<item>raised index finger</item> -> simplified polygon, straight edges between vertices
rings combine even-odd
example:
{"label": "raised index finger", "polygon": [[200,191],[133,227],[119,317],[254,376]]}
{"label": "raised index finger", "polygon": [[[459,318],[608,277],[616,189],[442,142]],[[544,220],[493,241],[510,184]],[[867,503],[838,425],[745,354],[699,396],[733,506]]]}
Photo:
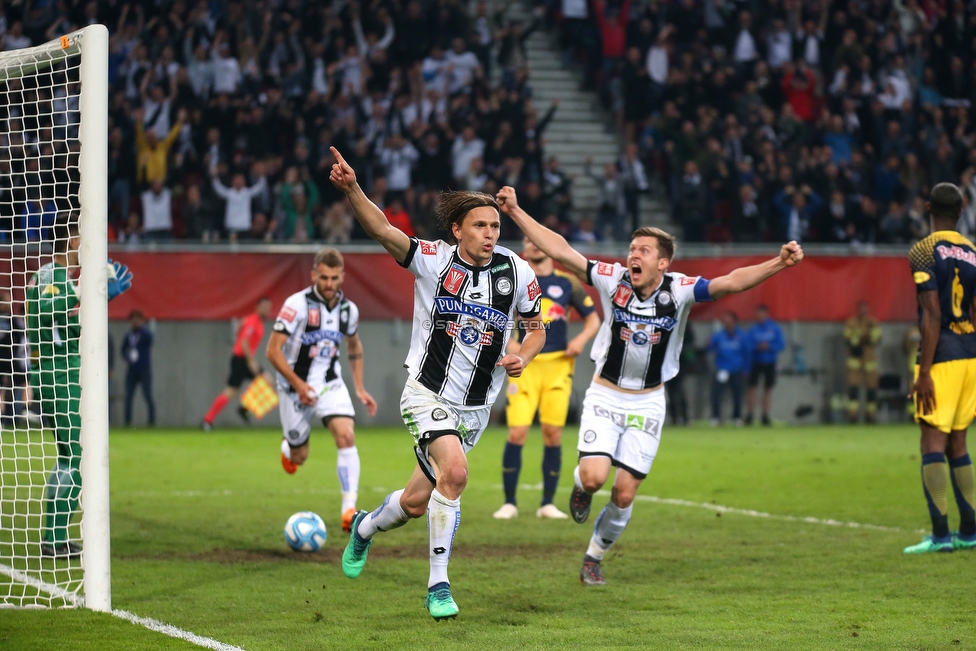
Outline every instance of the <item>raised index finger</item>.
{"label": "raised index finger", "polygon": [[338,150],[334,146],[330,146],[331,151],[335,157],[338,163],[343,164],[347,164],[346,162]]}

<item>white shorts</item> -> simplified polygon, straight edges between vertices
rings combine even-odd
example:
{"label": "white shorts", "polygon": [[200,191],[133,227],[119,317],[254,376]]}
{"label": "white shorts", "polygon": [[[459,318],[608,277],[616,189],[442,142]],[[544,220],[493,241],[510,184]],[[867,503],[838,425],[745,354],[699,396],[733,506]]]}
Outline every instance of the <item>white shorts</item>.
{"label": "white shorts", "polygon": [[325,425],[332,417],[355,417],[355,411],[347,388],[342,379],[338,378],[326,384],[322,388],[312,387],[321,393],[315,405],[307,406],[302,404],[296,392],[278,389],[279,401],[279,411],[284,437],[292,448],[301,447],[308,442],[313,420],[321,419]]}
{"label": "white shorts", "polygon": [[467,407],[450,403],[415,380],[408,379],[403,391],[400,404],[403,420],[414,439],[416,445],[425,448],[428,443],[439,436],[449,432],[459,432],[465,453],[469,452],[477,442],[488,423],[491,406]]}
{"label": "white shorts", "polygon": [[592,383],[587,390],[583,403],[579,433],[578,448],[580,457],[599,455],[610,457],[615,466],[626,470],[639,479],[644,479],[649,472],[659,446],[662,425],[666,416],[665,391],[659,390],[644,394],[626,394]]}

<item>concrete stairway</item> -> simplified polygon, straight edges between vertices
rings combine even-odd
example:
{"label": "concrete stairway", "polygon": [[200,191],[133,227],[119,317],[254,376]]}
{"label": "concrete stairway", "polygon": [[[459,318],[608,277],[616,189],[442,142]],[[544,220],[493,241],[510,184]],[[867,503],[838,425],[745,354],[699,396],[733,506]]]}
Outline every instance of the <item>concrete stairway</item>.
{"label": "concrete stairway", "polygon": [[[576,177],[573,186],[574,211],[576,219],[583,215],[595,216],[600,196],[595,182],[584,174],[584,162],[587,156],[593,157],[593,172],[601,176],[604,165],[617,159],[622,150],[622,135],[613,128],[611,118],[602,108],[595,92],[582,90],[578,73],[561,67],[561,54],[555,40],[555,34],[542,28],[531,34],[526,44],[530,73],[529,84],[533,91],[533,103],[541,118],[550,107],[553,99],[560,101],[556,114],[544,132],[546,158],[556,156],[565,172]],[[641,196],[641,219],[643,225],[653,225],[667,228],[670,224],[668,206],[659,200],[660,192],[655,192],[652,185],[652,196]],[[506,16],[528,26],[532,21],[532,15],[523,3],[517,0],[508,7]]]}

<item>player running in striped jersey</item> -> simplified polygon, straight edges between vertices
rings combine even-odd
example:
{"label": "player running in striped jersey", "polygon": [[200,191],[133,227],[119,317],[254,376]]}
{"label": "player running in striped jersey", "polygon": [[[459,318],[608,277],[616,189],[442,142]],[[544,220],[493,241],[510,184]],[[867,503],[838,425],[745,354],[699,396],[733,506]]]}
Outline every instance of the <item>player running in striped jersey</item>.
{"label": "player running in striped jersey", "polygon": [[[254,312],[244,318],[236,334],[230,365],[230,371],[224,390],[216,397],[202,420],[201,427],[208,432],[212,430],[215,418],[238,393],[243,383],[253,379],[262,372],[256,355],[258,346],[264,335],[265,329],[264,322],[270,314],[272,305],[270,298],[260,297]],[[245,422],[249,422],[249,412],[242,406],[238,406],[238,413]]]}
{"label": "player running in striped jersey", "polygon": [[360,472],[360,461],[355,443],[354,423],[355,411],[347,388],[342,377],[339,356],[340,344],[345,341],[357,397],[373,417],[377,409],[376,402],[365,389],[363,378],[363,345],[358,335],[359,313],[357,306],[340,291],[344,278],[344,259],[337,249],[322,249],[315,255],[311,272],[312,285],[287,298],[276,319],[267,348],[267,357],[277,371],[277,386],[283,435],[281,446],[282,464],[286,472],[293,475],[308,456],[312,421],[318,419],[329,429],[337,445],[337,470],[342,496],[342,528],[348,532],[355,514]]}
{"label": "player running in striped jersey", "polygon": [[593,494],[603,486],[613,465],[617,467],[610,501],[598,516],[580,573],[581,582],[590,585],[604,584],[601,561],[626,528],[638,486],[647,475],[656,454],[665,417],[664,383],[676,376],[689,310],[695,302],[708,301],[747,290],[803,260],[803,251],[795,241],[782,246],[779,256],[761,264],[741,268],[711,281],[667,271],[676,251],[674,238],[658,228],[641,228],[634,232],[625,266],[589,260],[569,246],[563,237],[540,224],[518,207],[514,189],[506,185],[497,195],[500,206],[541,250],[596,289],[602,302],[604,320],[591,348],[596,371],[583,403],[578,443],[580,461],[574,473],[575,485],[570,501],[571,516],[580,524],[588,518]]}
{"label": "player running in striped jersey", "polygon": [[[344,574],[353,579],[362,572],[374,534],[404,525],[409,519],[428,514],[430,572],[425,606],[434,619],[456,618],[459,610],[451,592],[447,568],[460,518],[460,497],[468,478],[467,452],[474,447],[487,424],[490,410],[506,377],[518,377],[545,344],[544,324],[539,316],[541,289],[529,265],[508,249],[496,246],[500,227],[498,208],[492,196],[474,192],[443,193],[437,212],[440,223],[456,243],[422,241],[397,230],[359,188],[354,171],[335,148],[331,149],[337,160],[332,169],[331,182],[346,195],[365,231],[391,254],[397,262],[415,275],[414,316],[409,353],[405,365],[409,376],[401,398],[402,417],[414,440],[418,464],[405,488],[391,493],[375,512],[357,512],[342,562]],[[528,330],[517,355],[504,353],[516,312]]]}

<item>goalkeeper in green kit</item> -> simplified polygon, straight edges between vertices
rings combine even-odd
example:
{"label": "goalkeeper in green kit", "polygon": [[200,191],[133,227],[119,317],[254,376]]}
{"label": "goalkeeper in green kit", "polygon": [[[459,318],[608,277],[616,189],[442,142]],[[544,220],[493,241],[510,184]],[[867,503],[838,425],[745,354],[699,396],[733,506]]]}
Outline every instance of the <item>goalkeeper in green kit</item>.
{"label": "goalkeeper in green kit", "polygon": [[[57,461],[47,481],[45,493],[45,530],[41,550],[45,557],[71,558],[80,555],[81,549],[77,544],[68,541],[68,524],[76,509],[81,488],[80,463],[81,459],[80,432],[80,332],[79,313],[80,303],[77,284],[71,277],[72,270],[77,268],[79,242],[77,213],[58,214],[53,227],[54,243],[53,261],[39,268],[31,278],[26,293],[27,330],[31,349],[31,383],[39,399],[46,426],[54,431],[57,445]],[[121,263],[109,261],[115,273],[108,278],[108,299],[112,299],[131,287],[132,273]]]}

